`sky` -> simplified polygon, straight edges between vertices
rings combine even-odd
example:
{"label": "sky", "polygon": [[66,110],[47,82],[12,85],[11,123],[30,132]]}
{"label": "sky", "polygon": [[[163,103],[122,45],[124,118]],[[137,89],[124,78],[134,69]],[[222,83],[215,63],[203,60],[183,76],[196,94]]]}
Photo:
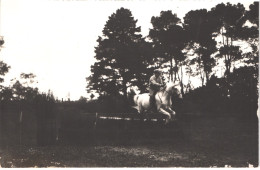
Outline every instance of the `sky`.
{"label": "sky", "polygon": [[[87,84],[86,79],[90,74],[90,67],[95,61],[94,47],[98,45],[96,41],[98,36],[102,36],[102,31],[107,20],[118,9],[123,7],[131,10],[134,18],[138,20],[137,26],[141,26],[141,34],[146,37],[152,27],[150,21],[152,16],[159,16],[161,11],[166,10],[170,10],[182,19],[188,11],[205,8],[209,10],[213,7],[222,2],[226,3],[228,1],[210,0],[1,0],[0,17],[0,35],[4,36],[5,44],[0,53],[0,59],[7,63],[11,68],[5,77],[5,84],[8,86],[13,78],[19,78],[20,73],[34,73],[38,82],[37,86],[41,92],[46,92],[50,89],[58,99],[67,99],[69,96],[71,100],[78,100],[81,96],[88,97],[86,89]],[[243,5],[247,8],[254,1],[246,1]],[[232,0],[231,3],[234,4],[240,2]]]}

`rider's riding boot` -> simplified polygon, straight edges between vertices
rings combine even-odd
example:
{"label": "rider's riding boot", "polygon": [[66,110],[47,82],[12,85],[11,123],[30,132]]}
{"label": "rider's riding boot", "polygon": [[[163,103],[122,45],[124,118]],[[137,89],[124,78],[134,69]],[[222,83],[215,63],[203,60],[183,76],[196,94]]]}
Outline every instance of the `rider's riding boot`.
{"label": "rider's riding boot", "polygon": [[156,107],[155,100],[155,96],[150,96],[150,108],[152,112],[156,112]]}

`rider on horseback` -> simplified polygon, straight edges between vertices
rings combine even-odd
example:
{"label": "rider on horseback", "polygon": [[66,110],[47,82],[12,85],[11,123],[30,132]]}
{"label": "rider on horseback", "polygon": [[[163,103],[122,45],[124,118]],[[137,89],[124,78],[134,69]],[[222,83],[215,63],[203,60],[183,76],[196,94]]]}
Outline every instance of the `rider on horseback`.
{"label": "rider on horseback", "polygon": [[157,70],[154,70],[154,75],[152,76],[151,77],[149,81],[149,87],[150,99],[150,103],[151,109],[152,111],[156,111],[156,107],[155,98],[156,93],[160,90],[160,87],[164,86],[163,81],[161,75],[161,71],[159,69],[155,69]]}

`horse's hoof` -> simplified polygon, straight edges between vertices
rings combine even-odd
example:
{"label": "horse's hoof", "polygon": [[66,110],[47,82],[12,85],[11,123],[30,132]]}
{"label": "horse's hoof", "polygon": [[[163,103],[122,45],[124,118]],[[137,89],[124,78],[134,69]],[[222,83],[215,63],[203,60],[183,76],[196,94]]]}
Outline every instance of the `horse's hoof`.
{"label": "horse's hoof", "polygon": [[176,121],[176,118],[172,118],[171,121]]}
{"label": "horse's hoof", "polygon": [[164,124],[167,125],[169,122],[169,120],[166,120]]}

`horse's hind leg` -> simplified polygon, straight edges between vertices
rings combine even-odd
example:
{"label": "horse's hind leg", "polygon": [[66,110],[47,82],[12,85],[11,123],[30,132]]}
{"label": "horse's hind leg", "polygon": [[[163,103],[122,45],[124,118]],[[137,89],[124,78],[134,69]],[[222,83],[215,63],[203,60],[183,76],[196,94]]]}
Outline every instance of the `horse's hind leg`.
{"label": "horse's hind leg", "polygon": [[169,123],[169,121],[171,118],[171,114],[164,110],[165,109],[160,108],[159,111],[161,113],[167,116],[165,124]]}

